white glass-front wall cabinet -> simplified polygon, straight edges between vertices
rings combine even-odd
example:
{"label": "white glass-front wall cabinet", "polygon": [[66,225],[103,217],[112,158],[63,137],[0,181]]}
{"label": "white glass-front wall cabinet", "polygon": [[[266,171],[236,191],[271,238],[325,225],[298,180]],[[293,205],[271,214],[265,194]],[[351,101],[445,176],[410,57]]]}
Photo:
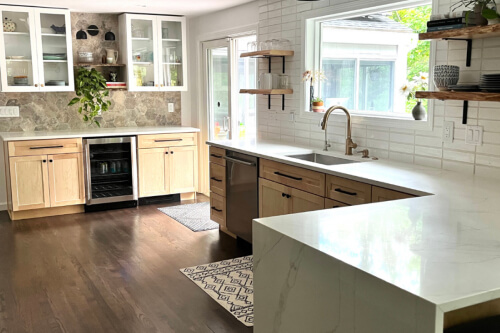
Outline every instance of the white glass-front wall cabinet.
{"label": "white glass-front wall cabinet", "polygon": [[0,6],[1,15],[4,24],[0,31],[0,60],[1,90],[5,92],[69,91],[74,91],[73,67],[70,14],[70,10],[11,6]]}
{"label": "white glass-front wall cabinet", "polygon": [[126,32],[120,34],[120,42],[121,54],[125,56],[127,68],[127,81],[128,89],[132,91],[187,91],[186,52],[186,39],[185,18],[181,17],[146,15],[124,14],[119,17],[120,31]]}

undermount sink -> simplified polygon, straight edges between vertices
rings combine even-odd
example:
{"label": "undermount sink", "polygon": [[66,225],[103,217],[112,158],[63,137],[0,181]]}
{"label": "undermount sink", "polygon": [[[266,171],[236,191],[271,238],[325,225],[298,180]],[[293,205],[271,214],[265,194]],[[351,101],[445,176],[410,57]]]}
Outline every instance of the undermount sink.
{"label": "undermount sink", "polygon": [[338,158],[333,156],[314,153],[308,153],[308,154],[286,155],[288,157],[302,160],[320,164],[327,165],[334,165],[354,163],[358,163],[358,161],[348,160],[349,159]]}

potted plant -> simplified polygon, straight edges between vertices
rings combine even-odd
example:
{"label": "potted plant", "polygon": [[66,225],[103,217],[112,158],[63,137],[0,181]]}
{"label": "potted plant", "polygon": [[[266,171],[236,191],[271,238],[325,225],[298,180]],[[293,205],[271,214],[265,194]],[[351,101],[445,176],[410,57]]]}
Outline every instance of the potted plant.
{"label": "potted plant", "polygon": [[109,96],[109,91],[106,85],[106,80],[103,75],[94,68],[90,70],[80,66],[75,79],[76,95],[78,95],[69,102],[68,107],[78,103],[82,104],[78,107],[78,111],[83,117],[83,121],[91,124],[95,123],[99,128],[100,126],[99,120],[94,119],[103,112],[108,111],[111,101],[106,101],[104,98]]}
{"label": "potted plant", "polygon": [[[499,23],[499,16],[496,10],[496,4],[495,0],[460,0],[451,6],[452,12],[462,7],[473,9],[465,12],[466,24],[482,25]],[[472,19],[472,22],[469,21]]]}
{"label": "potted plant", "polygon": [[323,112],[324,110],[324,103],[323,99],[319,97],[314,97],[312,101],[313,106],[312,107],[313,112]]}
{"label": "potted plant", "polygon": [[306,82],[310,80],[310,86],[309,90],[310,94],[310,110],[313,111],[314,89],[314,85],[317,81],[319,83],[322,81],[328,80],[327,79],[323,71],[317,70],[314,71],[308,70],[304,72],[302,77],[302,81],[308,83]]}
{"label": "potted plant", "polygon": [[413,107],[412,111],[412,115],[415,120],[424,120],[426,117],[426,112],[425,108],[422,104],[421,100],[415,98],[415,93],[420,90],[425,91],[428,86],[428,73],[421,72],[418,76],[416,76],[410,81],[405,83],[400,89],[400,91],[407,99],[409,101],[413,99],[416,99],[417,104]]}

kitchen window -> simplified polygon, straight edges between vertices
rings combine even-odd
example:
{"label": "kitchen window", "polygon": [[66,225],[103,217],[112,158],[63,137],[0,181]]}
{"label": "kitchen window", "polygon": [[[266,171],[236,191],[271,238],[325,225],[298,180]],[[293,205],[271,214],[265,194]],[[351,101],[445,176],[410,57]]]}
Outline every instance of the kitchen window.
{"label": "kitchen window", "polygon": [[[335,105],[342,105],[348,108],[358,121],[363,117],[385,119],[413,120],[411,110],[416,103],[415,99],[408,100],[401,92],[401,87],[422,73],[429,73],[431,42],[418,40],[418,32],[425,31],[426,23],[431,13],[431,4],[422,2],[408,8],[401,8],[401,4],[390,7],[385,6],[383,10],[377,9],[365,9],[361,11],[353,11],[349,14],[337,14],[320,18],[305,19],[306,35],[305,69],[314,72],[320,70],[326,79],[314,82],[314,96],[323,99],[325,108]],[[315,116],[310,107],[310,82],[305,81],[303,90],[304,116]],[[426,108],[430,107],[425,99],[423,103]]]}

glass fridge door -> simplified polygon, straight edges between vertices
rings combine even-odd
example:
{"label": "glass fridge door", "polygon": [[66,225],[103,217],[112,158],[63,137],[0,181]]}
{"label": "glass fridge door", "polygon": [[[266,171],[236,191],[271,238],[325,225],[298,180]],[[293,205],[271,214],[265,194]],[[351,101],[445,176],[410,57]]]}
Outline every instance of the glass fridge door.
{"label": "glass fridge door", "polygon": [[35,21],[33,15],[33,9],[28,8],[4,6],[6,7],[0,7],[3,23],[3,28],[0,34],[1,82],[2,80],[2,91],[10,92],[23,91],[38,91],[39,84],[38,80],[36,59],[36,54]]}

